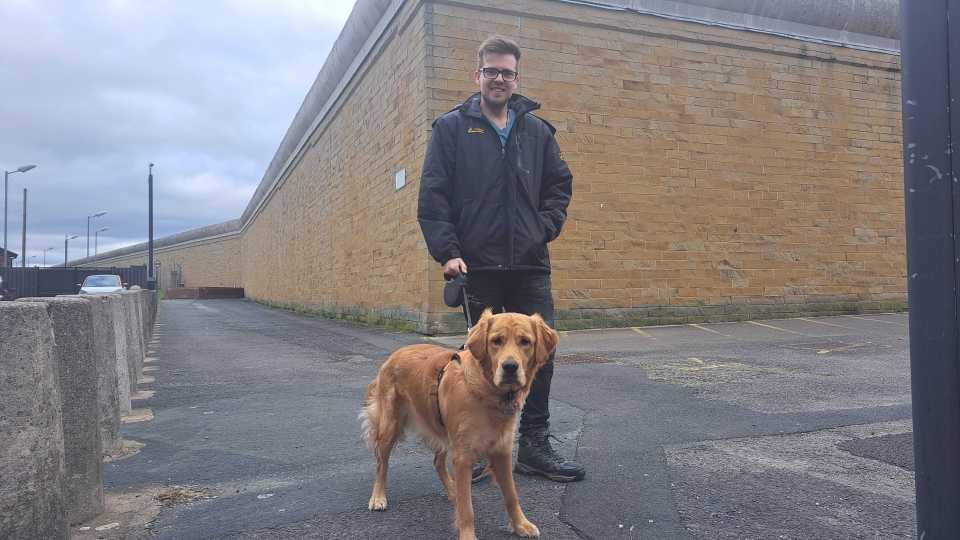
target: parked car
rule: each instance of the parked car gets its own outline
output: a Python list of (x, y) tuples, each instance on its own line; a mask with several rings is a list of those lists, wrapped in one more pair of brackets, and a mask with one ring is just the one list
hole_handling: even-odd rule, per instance
[(80, 287), (79, 294), (105, 294), (119, 292), (123, 290), (127, 287), (127, 283), (123, 283), (118, 275), (90, 275), (85, 278), (82, 284), (77, 284)]
[(4, 286), (3, 279), (0, 275), (0, 301), (7, 300), (12, 300), (12, 296), (7, 290)]

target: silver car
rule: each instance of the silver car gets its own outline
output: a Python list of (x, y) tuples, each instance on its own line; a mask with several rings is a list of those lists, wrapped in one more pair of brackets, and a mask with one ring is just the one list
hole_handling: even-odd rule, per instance
[(122, 282), (120, 277), (116, 275), (90, 275), (85, 278), (82, 284), (78, 284), (80, 287), (79, 294), (105, 294), (119, 292), (125, 289), (127, 284)]

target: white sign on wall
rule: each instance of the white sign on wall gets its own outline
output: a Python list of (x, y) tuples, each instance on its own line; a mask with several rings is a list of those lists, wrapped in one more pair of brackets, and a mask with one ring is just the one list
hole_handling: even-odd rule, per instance
[(395, 189), (398, 190), (405, 186), (406, 180), (406, 173), (405, 168), (400, 168), (395, 174)]

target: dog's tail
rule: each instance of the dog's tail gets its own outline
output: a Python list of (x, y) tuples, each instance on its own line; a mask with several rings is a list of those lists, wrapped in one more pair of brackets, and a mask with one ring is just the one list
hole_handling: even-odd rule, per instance
[(367, 394), (363, 407), (358, 417), (361, 422), (362, 430), (362, 436), (371, 452), (375, 452), (379, 429), (379, 416), (380, 418), (378, 391), (378, 378), (376, 378), (368, 385)]

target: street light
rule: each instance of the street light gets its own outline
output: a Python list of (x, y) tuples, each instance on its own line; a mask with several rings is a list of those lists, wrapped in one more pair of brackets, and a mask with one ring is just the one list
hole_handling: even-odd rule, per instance
[(6, 268), (8, 264), (7, 249), (7, 230), (8, 186), (8, 178), (10, 174), (19, 173), (24, 173), (36, 167), (36, 165), (23, 165), (12, 171), (4, 170), (4, 223), (3, 246), (2, 267)]
[(43, 250), (43, 266), (46, 267), (46, 252), (57, 248), (54, 247), (48, 247)]
[(86, 246), (86, 257), (89, 258), (89, 246), (90, 224), (90, 219), (100, 217), (108, 213), (105, 211), (101, 211), (88, 216), (87, 217), (87, 223)]
[(68, 256), (68, 240), (75, 239), (79, 237), (79, 235), (75, 235), (69, 236), (65, 233), (64, 250), (64, 268), (68, 267), (67, 266)]
[(30, 255), (29, 258), (31, 261), (37, 258), (39, 256), (35, 255)]
[(109, 230), (109, 227), (104, 227), (95, 231), (95, 250), (94, 261), (96, 261), (98, 254), (98, 236), (100, 232), (103, 232)]

